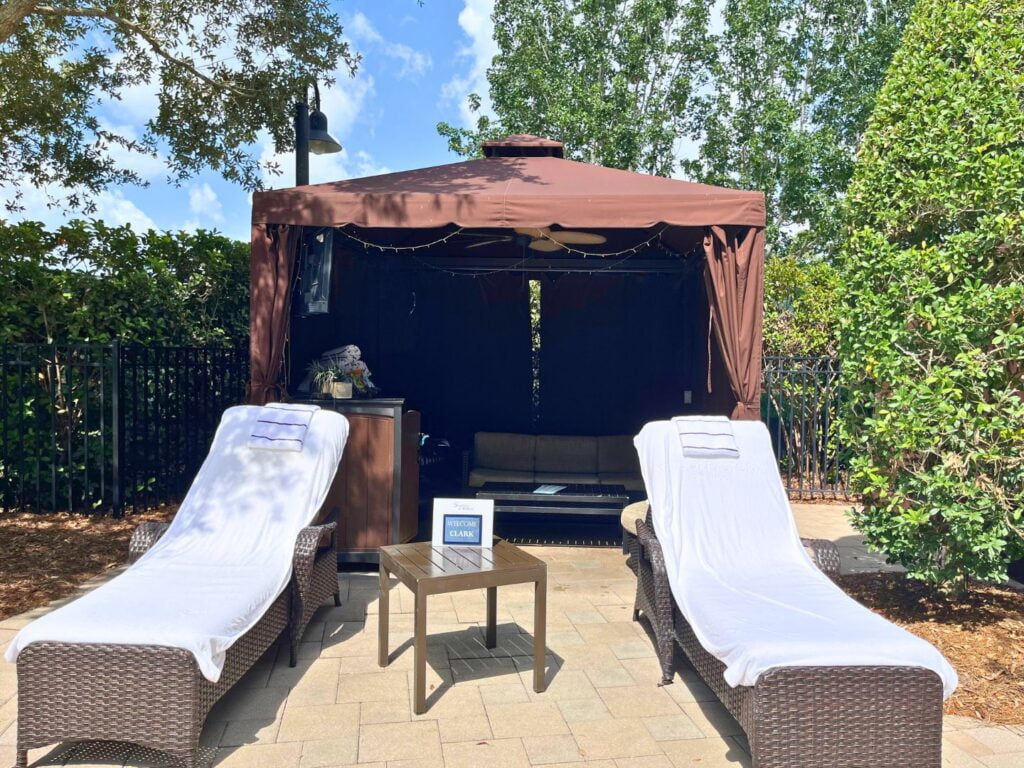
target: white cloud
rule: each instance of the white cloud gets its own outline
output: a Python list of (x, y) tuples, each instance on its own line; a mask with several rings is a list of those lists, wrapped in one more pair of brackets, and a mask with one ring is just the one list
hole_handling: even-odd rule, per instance
[(383, 42), (383, 38), (366, 15), (360, 11), (356, 13), (348, 23), (347, 28), (350, 34), (364, 42), (379, 43)]
[(355, 39), (365, 44), (374, 46), (380, 49), (385, 56), (397, 60), (401, 65), (397, 75), (399, 78), (420, 76), (432, 67), (433, 62), (429, 54), (417, 50), (405, 44), (386, 40), (375, 27), (366, 15), (358, 11), (347, 24), (348, 31)]
[(155, 222), (133, 202), (127, 199), (121, 191), (116, 189), (102, 192), (96, 197), (96, 210), (91, 218), (99, 219), (110, 225), (121, 225), (128, 224), (137, 232), (141, 233), (151, 229), (157, 229)]
[[(50, 205), (55, 198), (44, 189), (38, 188), (28, 181), (24, 180), (21, 184), (11, 185), (0, 185), (0, 199), (7, 201), (13, 199), (16, 192), (21, 194), (17, 201), (22, 210), (10, 212), (0, 207), (0, 219), (5, 219), (9, 221), (19, 221), (28, 220), (39, 221), (48, 227), (59, 225), (68, 219), (74, 217), (68, 215), (65, 209)], [(61, 190), (65, 195), (67, 190)]]
[(398, 73), (399, 78), (422, 75), (432, 67), (432, 60), (430, 56), (401, 43), (390, 43), (384, 48), (386, 55), (400, 61), (402, 65)]
[(356, 123), (363, 111), (365, 103), (373, 93), (375, 85), (373, 77), (362, 72), (351, 78), (347, 72), (337, 71), (335, 75), (336, 81), (333, 86), (321, 88), (321, 109), (328, 118), (329, 133), (342, 142), (350, 136)]
[(455, 76), (442, 86), (442, 100), (458, 104), (463, 122), (468, 127), (474, 125), (476, 116), (469, 108), (466, 97), (472, 92), (482, 97), (481, 111), (486, 114), (493, 114), (489, 97), (489, 88), (486, 75), (493, 59), (498, 53), (498, 47), (494, 37), (492, 14), (495, 0), (464, 0), (464, 6), (458, 17), (459, 24), (468, 41), (458, 52), (459, 59), (468, 59), (468, 67), (463, 74)]
[(192, 184), (189, 189), (189, 209), (198, 219), (191, 219), (186, 223), (186, 227), (191, 223), (200, 219), (205, 219), (215, 223), (223, 222), (223, 208), (218, 196), (207, 182), (200, 184)]
[[(138, 174), (143, 181), (151, 181), (166, 175), (167, 167), (165, 158), (158, 153), (152, 154), (132, 150), (120, 144), (111, 142), (107, 148), (107, 152), (117, 166), (131, 170)], [(101, 119), (100, 124), (101, 129), (115, 135), (121, 136), (129, 141), (139, 141), (139, 136), (135, 127), (129, 124), (113, 124)]]
[(355, 171), (353, 175), (357, 177), (380, 175), (390, 173), (391, 169), (384, 165), (377, 163), (368, 152), (360, 150), (355, 153)]
[(157, 115), (159, 104), (158, 94), (160, 89), (159, 74), (156, 71), (149, 81), (139, 83), (122, 88), (119, 93), (120, 98), (107, 103), (107, 110), (121, 118), (141, 124)]
[[(21, 193), (20, 203), (22, 210), (11, 213), (1, 209), (0, 217), (12, 221), (32, 220), (41, 222), (48, 228), (57, 227), (72, 219), (81, 218), (99, 219), (110, 225), (117, 226), (128, 224), (137, 232), (144, 232), (149, 229), (156, 229), (155, 221), (117, 189), (103, 191), (92, 198), (96, 208), (94, 212), (86, 214), (79, 210), (68, 208), (60, 202), (70, 193), (67, 188), (60, 186), (40, 188), (25, 180), (18, 188)], [(0, 186), (0, 198), (5, 199), (11, 197), (11, 189)]]

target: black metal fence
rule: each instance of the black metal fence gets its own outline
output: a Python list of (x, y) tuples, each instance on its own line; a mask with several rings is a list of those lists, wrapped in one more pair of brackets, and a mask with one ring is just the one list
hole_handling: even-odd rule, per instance
[(843, 402), (843, 394), (840, 384), (840, 364), (836, 357), (765, 356), (763, 366), (762, 397), (761, 403), (762, 419), (768, 426), (784, 483), (791, 496), (802, 498), (847, 498), (849, 493), (848, 484), (847, 454), (838, 431), (840, 410)]
[(248, 351), (240, 348), (148, 347), (115, 344), (105, 345), (53, 345), (7, 344), (0, 346), (0, 507), (7, 509), (68, 510), (80, 512), (115, 512), (180, 500), (204, 458), (223, 409), (242, 401), (248, 376)]
[[(104, 345), (49, 345), (7, 344), (0, 346), (0, 508), (115, 513), (180, 500), (201, 465), (223, 410), (243, 401), (249, 369), (247, 348), (147, 347), (114, 344)], [(763, 361), (762, 419), (769, 427), (784, 483), (792, 496), (845, 498), (848, 494), (846, 454), (837, 430), (842, 399), (838, 359), (827, 357), (767, 357)]]

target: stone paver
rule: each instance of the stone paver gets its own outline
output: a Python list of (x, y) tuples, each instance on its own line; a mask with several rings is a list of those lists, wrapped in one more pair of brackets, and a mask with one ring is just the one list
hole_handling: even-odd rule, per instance
[[(340, 573), (343, 607), (323, 606), (304, 635), (297, 668), (288, 667), (287, 653), (273, 648), (212, 711), (201, 739), (211, 762), (220, 768), (527, 768), (532, 765), (550, 768), (628, 768), (749, 767), (750, 754), (740, 728), (692, 671), (681, 668), (673, 685), (659, 688), (660, 670), (644, 627), (631, 621), (635, 581), (615, 549), (533, 547), (529, 550), (549, 564), (547, 692), (535, 694), (531, 682), (532, 597), (528, 589), (499, 588), (499, 647), (491, 652), (482, 643), (486, 602), (483, 591), (431, 597), (428, 632), (428, 712), (414, 716), (411, 705), (412, 603), (408, 590), (394, 586), (391, 621), (392, 663), (383, 671), (376, 664), (377, 574)], [(944, 719), (944, 765), (954, 768), (1017, 768), (1024, 765), (1024, 727), (995, 727), (967, 718)], [(845, 572), (879, 568), (880, 558), (867, 552), (844, 516), (844, 505), (794, 505), (799, 529), (804, 536), (828, 538), (840, 545)], [(127, 745), (119, 752), (101, 754), (81, 747), (61, 746), (29, 753), (34, 764), (151, 766), (160, 762), (153, 754)], [(14, 763), (16, 677), (13, 665), (0, 663), (0, 766)], [(5, 646), (16, 630), (48, 609), (0, 622), (0, 646)]]

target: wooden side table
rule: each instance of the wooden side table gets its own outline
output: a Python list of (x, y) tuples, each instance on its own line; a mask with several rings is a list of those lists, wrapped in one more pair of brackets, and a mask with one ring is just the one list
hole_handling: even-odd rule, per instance
[(389, 664), (388, 628), (389, 616), (389, 574), (393, 574), (413, 592), (415, 600), (414, 633), (414, 712), (421, 715), (426, 709), (425, 676), (426, 654), (427, 600), (428, 595), (483, 588), (487, 589), (486, 647), (493, 648), (497, 645), (496, 628), (497, 586), (533, 582), (535, 586), (533, 687), (537, 693), (545, 690), (546, 614), (546, 563), (505, 541), (499, 541), (490, 549), (433, 547), (429, 541), (380, 547), (380, 585), (378, 661), (381, 668)]

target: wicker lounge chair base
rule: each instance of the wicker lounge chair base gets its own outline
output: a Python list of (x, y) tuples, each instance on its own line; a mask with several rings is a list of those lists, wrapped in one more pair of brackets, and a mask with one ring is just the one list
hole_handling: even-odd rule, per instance
[(942, 683), (935, 673), (924, 668), (883, 666), (817, 667), (779, 667), (762, 674), (754, 686), (731, 687), (724, 681), (724, 664), (701, 647), (688, 624), (677, 611), (676, 638), (694, 669), (739, 723), (748, 737), (754, 768), (937, 768), (941, 767)]
[[(636, 613), (646, 614), (654, 629), (665, 682), (671, 682), (673, 645), (678, 642), (694, 669), (740, 725), (748, 737), (754, 768), (941, 768), (942, 704), (942, 682), (933, 671), (916, 667), (874, 666), (825, 667), (779, 667), (763, 673), (754, 686), (731, 687), (723, 678), (725, 665), (702, 647), (672, 598), (661, 550), (649, 521), (637, 523), (640, 550)], [(817, 564), (829, 575), (838, 574), (838, 554), (831, 542), (804, 540)]]
[[(27, 750), (61, 742), (84, 741), (128, 742), (165, 753), (186, 768), (199, 767), (199, 738), (209, 710), (287, 630), (293, 666), (296, 645), (314, 611), (332, 595), (339, 605), (335, 525), (303, 528), (296, 541), (292, 581), (257, 623), (228, 650), (220, 680), (213, 684), (202, 676), (192, 654), (182, 649), (160, 646), (39, 642), (30, 644), (18, 655), (18, 726), (16, 768), (27, 768)], [(166, 531), (166, 524), (142, 524), (133, 535), (129, 558), (134, 561)], [(330, 546), (320, 547), (321, 537), (329, 534)]]
[[(649, 506), (644, 521), (637, 521), (638, 536), (634, 537), (629, 555), (630, 567), (637, 572), (637, 587), (632, 620), (638, 621), (642, 615), (649, 620), (654, 635), (657, 654), (662, 671), (661, 686), (672, 684), (674, 676), (674, 638), (673, 616), (677, 613), (666, 576), (662, 573), (657, 575), (649, 560), (651, 555), (642, 548), (639, 532), (643, 529), (645, 538), (655, 537)], [(840, 557), (837, 547), (829, 540), (803, 538), (802, 542), (817, 566), (831, 578), (838, 577), (840, 570)], [(648, 561), (641, 567), (640, 560), (647, 557)], [(660, 544), (656, 555), (660, 558)]]

